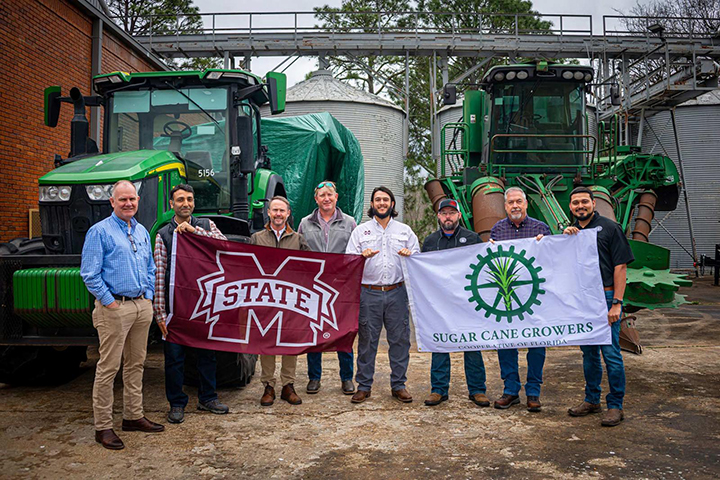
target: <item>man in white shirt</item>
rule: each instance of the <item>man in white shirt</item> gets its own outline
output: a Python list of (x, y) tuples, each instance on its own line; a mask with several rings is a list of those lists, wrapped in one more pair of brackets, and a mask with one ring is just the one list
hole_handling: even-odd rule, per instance
[(353, 231), (346, 250), (347, 254), (362, 254), (366, 259), (362, 281), (359, 321), (357, 367), (356, 380), (359, 388), (350, 401), (361, 404), (370, 396), (375, 367), (375, 362), (381, 330), (385, 326), (389, 348), (388, 356), (391, 368), (391, 387), (393, 397), (404, 403), (412, 402), (412, 398), (405, 385), (409, 359), (410, 337), (408, 302), (400, 256), (407, 256), (420, 251), (417, 237), (408, 226), (392, 219), (398, 215), (394, 195), (387, 187), (381, 186), (374, 189), (371, 196), (371, 205), (367, 215), (372, 219), (360, 225)]

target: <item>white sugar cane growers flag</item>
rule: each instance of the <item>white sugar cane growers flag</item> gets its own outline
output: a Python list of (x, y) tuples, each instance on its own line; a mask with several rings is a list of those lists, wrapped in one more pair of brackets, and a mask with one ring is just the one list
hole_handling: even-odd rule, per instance
[(439, 352), (574, 345), (607, 345), (611, 343), (611, 333), (607, 318), (608, 311), (600, 272), (595, 229), (588, 229), (573, 235), (544, 236), (539, 242), (533, 238), (481, 244), (439, 251), (422, 253), (402, 258), (419, 352)]

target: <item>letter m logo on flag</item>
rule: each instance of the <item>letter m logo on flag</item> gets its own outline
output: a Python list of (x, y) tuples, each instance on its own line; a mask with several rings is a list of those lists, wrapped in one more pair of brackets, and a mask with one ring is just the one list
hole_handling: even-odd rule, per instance
[(262, 354), (299, 354), (312, 351), (350, 351), (358, 328), (359, 293), (363, 264), (362, 257), (269, 248), (213, 239), (194, 235), (179, 235), (173, 244), (171, 282), (170, 315), (168, 319), (169, 341), (200, 348)]

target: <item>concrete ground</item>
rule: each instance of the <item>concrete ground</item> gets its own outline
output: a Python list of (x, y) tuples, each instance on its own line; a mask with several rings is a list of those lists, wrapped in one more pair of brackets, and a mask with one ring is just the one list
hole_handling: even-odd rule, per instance
[[(372, 397), (362, 405), (354, 405), (340, 392), (337, 362), (333, 354), (325, 354), (323, 388), (316, 396), (303, 392), (307, 381), (305, 357), (299, 361), (297, 387), (304, 404), (295, 407), (278, 400), (272, 408), (259, 406), (262, 388), (256, 377), (247, 388), (220, 391), (221, 400), (231, 407), (230, 415), (219, 416), (195, 411), (193, 399), (183, 425), (167, 425), (167, 431), (156, 435), (120, 432), (122, 398), (119, 381), (116, 385), (116, 427), (127, 447), (121, 451), (107, 451), (94, 442), (91, 395), (96, 353), (78, 378), (60, 387), (0, 387), (0, 478), (8, 478), (314, 478), (351, 478), (366, 477), (403, 479), (426, 478), (720, 478), (720, 342), (720, 287), (712, 287), (706, 278), (685, 291), (697, 303), (674, 310), (641, 313), (637, 322), (645, 348), (643, 355), (624, 354), (627, 374), (626, 419), (618, 428), (600, 428), (600, 416), (569, 418), (565, 410), (583, 399), (582, 355), (577, 347), (549, 349), (546, 363), (542, 413), (528, 413), (522, 404), (505, 411), (476, 407), (467, 399), (461, 355), (454, 353), (450, 400), (435, 408), (422, 405), (429, 390), (430, 354), (411, 353), (408, 386), (416, 401), (402, 405), (390, 397), (387, 346), (382, 346)], [(156, 347), (149, 352), (145, 375), (145, 408), (148, 418), (165, 423), (167, 405), (164, 396), (162, 351)], [(486, 352), (488, 395), (495, 400), (503, 391), (495, 352)]]

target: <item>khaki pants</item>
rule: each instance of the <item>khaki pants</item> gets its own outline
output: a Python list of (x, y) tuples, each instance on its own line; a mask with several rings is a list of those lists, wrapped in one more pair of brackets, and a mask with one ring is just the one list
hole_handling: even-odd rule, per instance
[(93, 390), (93, 405), (95, 430), (103, 430), (112, 428), (113, 390), (114, 380), (122, 362), (123, 368), (123, 399), (124, 403), (123, 420), (136, 420), (143, 417), (142, 392), (143, 369), (147, 351), (148, 332), (152, 319), (152, 302), (148, 299), (119, 301), (118, 309), (110, 309), (96, 301), (92, 316), (94, 327), (98, 330), (100, 359), (97, 364)]
[[(261, 381), (264, 385), (268, 385), (275, 387), (276, 381), (275, 377), (276, 359), (276, 355), (260, 355), (261, 369)], [(281, 359), (281, 366), (280, 379), (282, 386), (294, 383), (297, 360), (297, 356), (293, 356), (283, 355)]]

